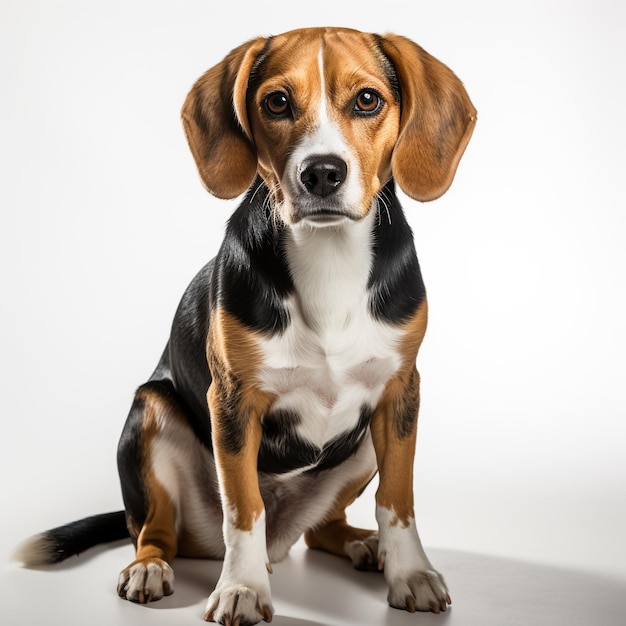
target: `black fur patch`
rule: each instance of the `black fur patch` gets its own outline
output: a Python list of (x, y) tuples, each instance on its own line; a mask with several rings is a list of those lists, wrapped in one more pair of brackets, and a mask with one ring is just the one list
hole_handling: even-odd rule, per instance
[(126, 524), (126, 519), (123, 510), (118, 512), (95, 515), (48, 530), (33, 538), (37, 540), (39, 552), (35, 561), (29, 561), (31, 565), (58, 563), (72, 556), (77, 555), (96, 545), (127, 538), (129, 534)]
[(363, 406), (357, 423), (354, 429), (335, 438), (323, 448), (316, 447), (299, 436), (297, 426), (302, 419), (296, 414), (288, 411), (276, 411), (266, 416), (263, 421), (263, 436), (259, 454), (258, 469), (262, 472), (281, 474), (308, 466), (314, 466), (307, 472), (316, 472), (336, 467), (355, 453), (363, 439), (372, 416), (372, 411), (369, 407)]
[(126, 515), (132, 517), (139, 526), (143, 525), (147, 514), (147, 504), (143, 473), (144, 459), (142, 448), (142, 429), (145, 404), (144, 400), (136, 397), (132, 405), (118, 444), (117, 455), (117, 463)]
[(419, 375), (417, 370), (413, 370), (409, 383), (402, 397), (396, 399), (395, 426), (396, 433), (399, 439), (403, 439), (409, 436), (413, 431), (416, 426), (420, 400), (419, 387)]
[(379, 320), (394, 324), (405, 322), (416, 312), (426, 293), (414, 245), (412, 233), (395, 192), (395, 184), (392, 179), (379, 194), (379, 215), (374, 230), (374, 260), (370, 274), (368, 287), (370, 292), (370, 309), (373, 316)]
[[(215, 376), (214, 383), (217, 389), (221, 394), (217, 401), (220, 407), (219, 420), (220, 427), (218, 431), (219, 435), (218, 444), (221, 450), (233, 455), (240, 453), (245, 444), (249, 417), (242, 414), (240, 399), (242, 386), (241, 382), (228, 372), (223, 372), (223, 365), (215, 369)], [(223, 391), (228, 388), (228, 392)]]
[(274, 333), (283, 331), (289, 323), (288, 313), (283, 304), (283, 299), (293, 292), (294, 287), (284, 257), (284, 226), (274, 223), (270, 210), (268, 189), (258, 177), (244, 200), (229, 221), (224, 241), (215, 263), (214, 280), (214, 291), (221, 306), (248, 327), (264, 332)]

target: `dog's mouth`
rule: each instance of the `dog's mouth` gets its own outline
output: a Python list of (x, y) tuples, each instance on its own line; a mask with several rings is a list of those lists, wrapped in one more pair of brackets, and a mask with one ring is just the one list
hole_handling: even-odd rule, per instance
[(299, 224), (304, 224), (316, 227), (325, 227), (338, 225), (346, 221), (356, 221), (357, 217), (346, 212), (329, 209), (324, 209), (313, 211), (295, 211), (291, 218), (294, 225)]
[(288, 217), (288, 222), (292, 225), (303, 225), (315, 227), (322, 227), (333, 226), (349, 222), (355, 222), (360, 220), (363, 216), (353, 211), (342, 203), (340, 198), (326, 199), (319, 200), (301, 196), (293, 199), (286, 198), (287, 202), (284, 203), (283, 208)]

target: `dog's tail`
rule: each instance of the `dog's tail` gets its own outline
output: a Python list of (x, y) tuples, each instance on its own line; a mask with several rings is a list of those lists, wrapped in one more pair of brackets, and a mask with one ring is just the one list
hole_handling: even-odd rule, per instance
[(34, 566), (61, 562), (71, 556), (76, 555), (94, 546), (130, 537), (126, 522), (124, 511), (100, 514), (48, 530), (31, 537), (18, 546), (11, 559), (26, 566)]

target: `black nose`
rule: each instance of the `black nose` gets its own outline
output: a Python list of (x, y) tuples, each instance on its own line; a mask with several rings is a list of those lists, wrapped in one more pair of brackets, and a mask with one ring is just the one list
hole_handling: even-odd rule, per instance
[(323, 198), (337, 191), (345, 180), (347, 175), (347, 164), (341, 159), (331, 155), (311, 157), (306, 163), (300, 175), (300, 180), (309, 193)]

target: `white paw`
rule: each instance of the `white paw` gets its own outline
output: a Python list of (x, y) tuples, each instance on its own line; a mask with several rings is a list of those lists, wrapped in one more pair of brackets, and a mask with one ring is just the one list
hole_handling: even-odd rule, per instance
[(377, 534), (374, 534), (364, 540), (358, 540), (347, 542), (344, 549), (352, 561), (354, 566), (357, 570), (368, 571), (376, 571), (379, 569), (378, 564), (378, 550), (379, 540)]
[(399, 519), (393, 510), (377, 505), (376, 515), (379, 525), (379, 569), (384, 569), (386, 579), (389, 589), (388, 601), (391, 606), (412, 612), (421, 611), (443, 612), (451, 602), (444, 579), (432, 566), (423, 549), (416, 529), (414, 517), (410, 516), (405, 520)]
[(445, 612), (451, 602), (445, 582), (442, 576), (436, 570), (416, 570), (399, 577), (392, 577), (388, 578), (389, 591), (388, 602), (393, 607), (406, 610), (410, 612), (421, 611), (429, 611), (436, 613)]
[(204, 617), (205, 621), (211, 621), (221, 624), (236, 626), (250, 626), (261, 621), (271, 622), (274, 612), (271, 600), (269, 588), (256, 590), (249, 586), (241, 585), (233, 585), (222, 587), (218, 586), (209, 598)]
[(142, 604), (161, 599), (165, 595), (170, 595), (174, 589), (174, 574), (172, 568), (163, 560), (156, 558), (150, 558), (131, 564), (120, 573), (117, 590), (120, 597)]

